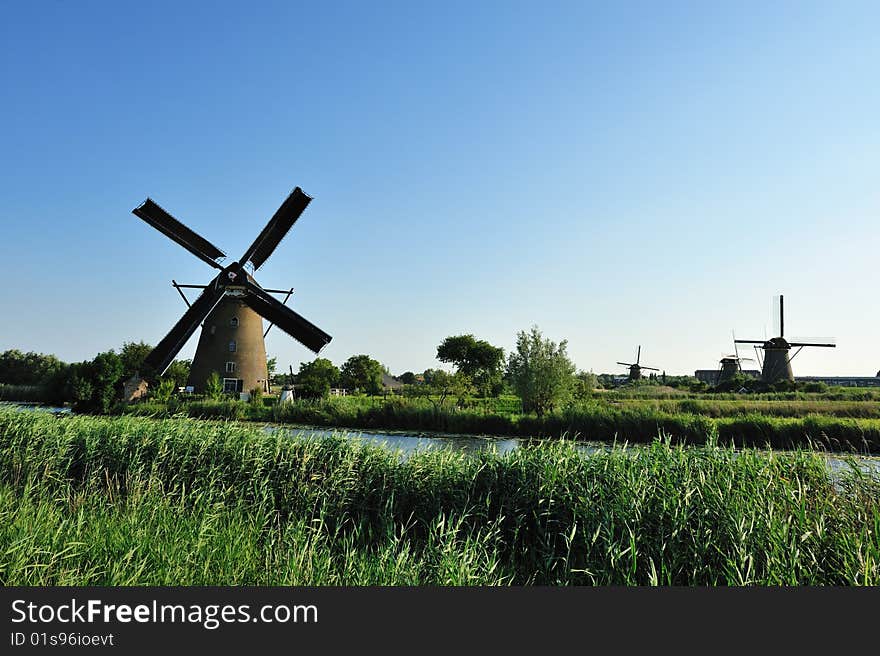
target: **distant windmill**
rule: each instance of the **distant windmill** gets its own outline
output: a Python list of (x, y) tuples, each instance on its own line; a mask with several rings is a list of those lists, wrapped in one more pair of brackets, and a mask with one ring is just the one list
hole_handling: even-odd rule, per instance
[(733, 338), (734, 354), (726, 355), (722, 355), (720, 362), (720, 366), (716, 384), (722, 383), (732, 379), (737, 374), (742, 372), (742, 362), (747, 361), (755, 362), (754, 358), (746, 358), (740, 357), (737, 345), (737, 341), (734, 333)]
[(629, 380), (637, 380), (641, 378), (641, 371), (646, 370), (659, 371), (659, 369), (640, 365), (640, 353), (641, 347), (639, 344), (637, 354), (636, 363), (632, 363), (616, 362), (620, 365), (629, 367)]
[[(783, 295), (778, 295), (779, 336), (763, 340), (754, 340), (734, 339), (735, 343), (745, 343), (754, 344), (764, 351), (762, 370), (762, 380), (767, 383), (772, 383), (785, 380), (793, 381), (794, 379), (791, 362), (804, 347), (836, 347), (835, 343), (799, 342), (788, 342), (784, 337), (784, 310)], [(797, 348), (794, 354), (790, 355), (791, 348)]]

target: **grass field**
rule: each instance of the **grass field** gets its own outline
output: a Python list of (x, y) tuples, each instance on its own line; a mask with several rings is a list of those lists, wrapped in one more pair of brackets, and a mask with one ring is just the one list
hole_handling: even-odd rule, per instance
[(877, 476), (851, 472), (832, 484), (822, 458), (812, 452), (777, 453), (717, 447), (684, 448), (657, 441), (646, 447), (586, 455), (566, 439), (541, 443), (501, 456), (490, 453), (469, 456), (444, 450), (418, 454), (402, 462), (392, 453), (336, 437), (319, 441), (266, 435), (254, 424), (131, 417), (55, 416), (0, 408), (0, 585), (398, 584), (679, 584), (684, 585), (805, 584), (880, 585), (880, 481)]

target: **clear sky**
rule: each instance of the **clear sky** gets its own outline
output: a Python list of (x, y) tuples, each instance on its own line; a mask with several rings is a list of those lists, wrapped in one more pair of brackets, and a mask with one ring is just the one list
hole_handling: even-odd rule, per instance
[[(335, 337), (321, 354), (339, 364), (352, 354), (368, 353), (397, 373), (437, 367), (436, 346), (449, 334), (470, 333), (510, 350), (517, 332), (536, 324), (552, 340), (568, 339), (571, 357), (582, 370), (625, 373), (614, 361), (628, 361), (642, 344), (642, 362), (677, 374), (715, 367), (736, 336), (763, 338), (772, 294), (785, 293), (787, 336), (836, 337), (839, 348), (805, 350), (794, 363), (795, 374), (874, 375), (880, 367), (878, 272), (880, 227), (880, 4), (870, 2), (599, 3), (444, 2), (440, 3), (5, 2), (0, 5), (0, 255), (6, 267), (0, 349), (35, 350), (76, 362), (133, 339), (156, 344), (185, 309), (169, 282), (206, 283), (214, 271), (130, 213), (148, 195), (234, 258), (243, 252), (291, 189), (298, 185), (315, 199), (256, 277), (265, 287), (295, 287), (294, 308)], [(266, 348), (284, 370), (315, 357), (279, 330), (271, 331)], [(195, 335), (180, 356), (192, 357)]]

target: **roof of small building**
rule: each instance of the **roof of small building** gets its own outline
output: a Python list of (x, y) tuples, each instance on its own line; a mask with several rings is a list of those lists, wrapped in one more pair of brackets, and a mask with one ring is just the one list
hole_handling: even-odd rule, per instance
[(387, 374), (383, 373), (382, 378), (382, 385), (386, 388), (395, 389), (403, 387), (404, 383), (394, 377)]

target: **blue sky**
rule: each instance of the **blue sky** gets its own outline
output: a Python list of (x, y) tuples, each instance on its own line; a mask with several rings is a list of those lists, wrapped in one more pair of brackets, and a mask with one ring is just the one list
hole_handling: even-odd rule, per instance
[[(294, 308), (335, 337), (321, 354), (339, 364), (352, 354), (369, 353), (397, 373), (437, 366), (436, 345), (447, 335), (468, 332), (510, 350), (517, 332), (536, 323), (551, 340), (566, 339), (578, 368), (610, 373), (642, 344), (643, 362), (677, 374), (715, 366), (732, 335), (763, 338), (772, 294), (785, 293), (787, 336), (836, 337), (839, 348), (804, 351), (795, 362), (796, 374), (874, 375), (880, 367), (877, 291), (880, 200), (880, 7), (875, 3), (511, 3), (206, 3), (4, 3), (0, 9), (0, 219), (3, 229), (0, 252), (10, 275), (2, 295), (9, 317), (0, 330), (0, 347), (50, 352), (72, 362), (134, 339), (156, 344), (184, 310), (169, 280), (203, 284), (213, 276), (210, 268), (133, 216), (130, 210), (148, 196), (234, 257), (243, 251), (295, 185), (315, 199), (257, 276), (264, 287), (295, 287)], [(266, 347), (285, 369), (315, 356), (281, 332), (273, 329)], [(180, 355), (192, 356), (195, 336)]]

